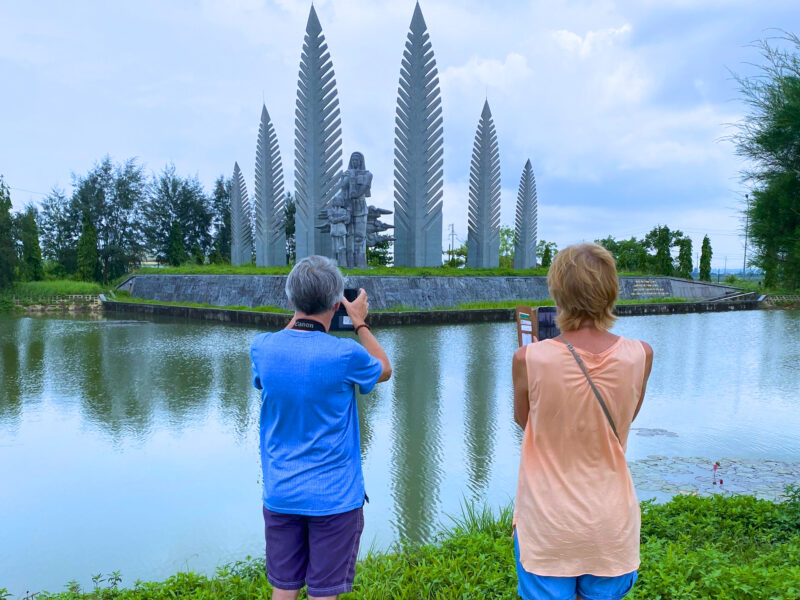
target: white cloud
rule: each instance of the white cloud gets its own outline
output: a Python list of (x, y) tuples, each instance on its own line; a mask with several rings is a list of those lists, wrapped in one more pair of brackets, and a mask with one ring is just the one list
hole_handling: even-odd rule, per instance
[(560, 47), (570, 52), (575, 53), (581, 58), (587, 58), (595, 52), (604, 48), (612, 45), (618, 40), (626, 37), (631, 31), (631, 26), (627, 23), (618, 28), (612, 28), (594, 31), (589, 31), (583, 36), (565, 29), (561, 29), (553, 32), (552, 37)]

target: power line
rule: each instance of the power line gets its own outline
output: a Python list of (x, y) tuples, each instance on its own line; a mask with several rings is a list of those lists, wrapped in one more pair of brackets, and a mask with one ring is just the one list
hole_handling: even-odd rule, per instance
[(26, 189), (22, 188), (13, 187), (9, 186), (9, 189), (12, 190), (30, 193), (38, 195), (45, 196), (49, 195), (48, 193), (44, 193)]

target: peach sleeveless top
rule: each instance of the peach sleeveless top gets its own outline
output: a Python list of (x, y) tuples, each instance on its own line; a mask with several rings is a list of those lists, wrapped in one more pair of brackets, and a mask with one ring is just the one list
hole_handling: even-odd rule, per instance
[(608, 349), (598, 354), (576, 348), (612, 416), (621, 440), (620, 444), (577, 362), (564, 344), (553, 339), (527, 345), (526, 357), (530, 412), (523, 436), (514, 518), (520, 550), (520, 560), (525, 570), (538, 575), (572, 577), (588, 574), (599, 576), (617, 576), (636, 570), (639, 565), (640, 508), (625, 458), (626, 441), (635, 409), (641, 396), (645, 364), (645, 352), (641, 342), (620, 337)]

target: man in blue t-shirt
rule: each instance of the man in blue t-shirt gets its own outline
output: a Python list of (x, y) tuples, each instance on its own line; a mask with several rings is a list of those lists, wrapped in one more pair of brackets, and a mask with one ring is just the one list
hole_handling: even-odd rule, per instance
[[(363, 289), (352, 303), (343, 298), (344, 282), (334, 260), (313, 255), (298, 262), (287, 278), (286, 293), (295, 313), (286, 330), (258, 335), (253, 342), (251, 352), (254, 386), (261, 391), (260, 442), (263, 477), (263, 511), (265, 524), (267, 575), (274, 588), (272, 600), (294, 600), (306, 584), (309, 598), (334, 599), (352, 589), (359, 543), (364, 524), (362, 511), (365, 495), (360, 455), (360, 436), (356, 397), (356, 384), (362, 394), (370, 392), (376, 383), (388, 380), (391, 375), (390, 361), (365, 322), (368, 311), (367, 295)], [(327, 335), (334, 313), (343, 303), (360, 342)]]

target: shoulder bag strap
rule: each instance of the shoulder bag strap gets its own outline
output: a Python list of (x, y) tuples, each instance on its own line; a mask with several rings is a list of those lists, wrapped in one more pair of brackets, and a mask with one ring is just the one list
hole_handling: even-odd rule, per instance
[(601, 395), (590, 377), (586, 368), (582, 360), (574, 348), (563, 336), (558, 336), (572, 354), (585, 376), (605, 415), (612, 430), (618, 441), (621, 445), (621, 441), (612, 417)]

